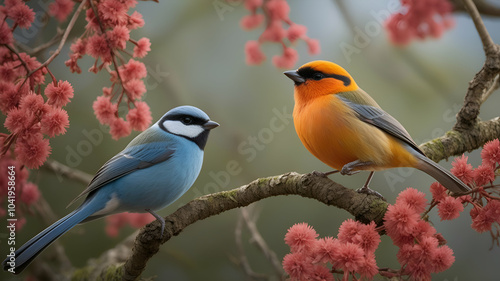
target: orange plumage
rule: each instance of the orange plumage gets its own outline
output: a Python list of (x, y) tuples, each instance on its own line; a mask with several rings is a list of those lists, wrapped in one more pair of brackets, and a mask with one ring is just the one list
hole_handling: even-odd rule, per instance
[[(463, 192), (469, 190), (467, 186), (443, 168), (426, 157), (411, 138), (409, 134), (399, 122), (380, 108), (380, 107), (367, 93), (360, 89), (349, 73), (344, 69), (336, 64), (326, 61), (313, 61), (302, 66), (296, 71), (286, 71), (286, 75), (295, 82), (295, 89), (294, 93), (295, 105), (293, 115), (296, 132), (304, 145), (311, 153), (323, 162), (344, 174), (352, 174), (359, 170), (365, 170), (374, 171), (397, 167), (412, 167), (422, 170), (434, 177), (446, 187), (454, 192)], [(362, 191), (370, 191), (367, 186), (371, 178), (371, 174)]]

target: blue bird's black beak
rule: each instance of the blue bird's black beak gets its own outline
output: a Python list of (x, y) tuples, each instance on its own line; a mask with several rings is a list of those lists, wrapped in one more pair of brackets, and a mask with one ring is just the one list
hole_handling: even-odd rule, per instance
[(220, 125), (216, 122), (210, 120), (208, 121), (204, 124), (203, 123), (203, 128), (206, 129), (210, 130), (215, 128), (219, 126)]
[(287, 76), (289, 78), (294, 81), (295, 85), (299, 85), (305, 82), (305, 79), (295, 70), (291, 70), (289, 71), (285, 71), (283, 74)]

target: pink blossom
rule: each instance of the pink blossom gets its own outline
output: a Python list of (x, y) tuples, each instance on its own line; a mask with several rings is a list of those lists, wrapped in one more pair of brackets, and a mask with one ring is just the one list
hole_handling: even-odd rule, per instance
[(104, 0), (99, 2), (98, 6), (99, 14), (105, 22), (109, 26), (123, 25), (127, 23), (127, 13), (128, 7), (119, 1), (113, 0)]
[(430, 187), (430, 190), (434, 200), (437, 202), (441, 201), (442, 200), (449, 195), (446, 192), (447, 190), (441, 183), (437, 182), (433, 182)]
[(71, 69), (69, 70), (73, 73), (75, 73), (75, 72), (79, 74), (81, 73), (81, 69), (78, 65), (77, 62), (81, 57), (81, 55), (76, 53), (70, 55), (70, 59), (69, 59), (65, 61), (65, 65)]
[(25, 204), (30, 205), (37, 201), (39, 201), (38, 200), (40, 196), (40, 192), (37, 185), (34, 184), (30, 182), (28, 182), (23, 185), (22, 190), (21, 196), (20, 198)]
[(110, 44), (110, 48), (121, 49), (125, 49), (126, 45), (126, 43), (130, 38), (129, 29), (124, 26), (115, 26), (113, 29), (106, 32)]
[(337, 258), (334, 262), (334, 266), (337, 268), (340, 268), (347, 272), (354, 272), (358, 271), (365, 261), (364, 257), (364, 253), (361, 247), (355, 244), (351, 243), (340, 243), (338, 249)]
[(428, 222), (423, 220), (419, 220), (417, 223), (417, 226), (415, 227), (413, 232), (411, 236), (415, 237), (418, 239), (422, 238), (423, 237), (433, 236), (436, 235), (436, 229)]
[(278, 42), (282, 42), (286, 35), (286, 31), (282, 26), (282, 22), (278, 20), (273, 20), (267, 27), (263, 33), (262, 32), (261, 38), (263, 41)]
[(272, 19), (277, 20), (288, 20), (288, 15), (290, 11), (290, 8), (286, 0), (270, 0), (266, 5), (269, 14)]
[(258, 8), (262, 6), (263, 4), (263, 0), (245, 0), (244, 3), (246, 9), (250, 11), (253, 11)]
[(19, 133), (27, 129), (32, 125), (33, 119), (30, 115), (30, 112), (16, 108), (14, 108), (8, 112), (7, 117), (5, 120), (4, 126), (11, 132), (14, 133)]
[(332, 274), (328, 268), (322, 265), (314, 265), (312, 268), (312, 272), (310, 272), (309, 279), (309, 280), (314, 281), (334, 281), (334, 278)]
[(139, 40), (138, 40), (136, 45), (133, 50), (133, 57), (142, 58), (146, 56), (151, 49), (150, 47), (151, 45), (150, 40), (147, 38), (144, 37)]
[(146, 88), (143, 80), (137, 79), (133, 79), (126, 81), (123, 86), (129, 95), (130, 99), (140, 99), (142, 95), (146, 92)]
[(494, 222), (494, 218), (488, 215), (484, 210), (484, 208), (478, 209), (480, 208), (472, 208), (470, 214), (471, 212), (472, 223), (471, 227), (475, 230), (480, 233), (488, 231), (492, 230), (491, 229), (492, 223)]
[(0, 44), (7, 45), (8, 45), (12, 44), (13, 40), (13, 35), (11, 30), (7, 24), (5, 23), (4, 23), (0, 25)]
[(336, 256), (340, 243), (338, 240), (331, 237), (326, 237), (318, 240), (317, 239), (313, 248), (313, 252), (312, 256), (314, 257), (313, 263), (326, 263), (328, 262), (332, 263), (336, 258)]
[(87, 44), (87, 40), (84, 38), (79, 38), (70, 46), (70, 50), (74, 53), (80, 55), (84, 55), (86, 52)]
[(282, 56), (273, 56), (272, 61), (275, 66), (279, 68), (291, 68), (294, 66), (298, 59), (298, 54), (296, 50), (292, 48), (285, 48)]
[(359, 232), (361, 223), (355, 221), (351, 219), (346, 219), (341, 225), (339, 229), (338, 238), (340, 242), (345, 243), (349, 242), (353, 242), (354, 238), (357, 234)]
[(144, 25), (144, 21), (142, 16), (143, 15), (136, 11), (135, 10), (132, 14), (128, 19), (127, 28), (129, 28), (131, 30), (143, 27)]
[(44, 102), (44, 100), (42, 96), (31, 92), (31, 93), (22, 97), (19, 104), (19, 109), (24, 110), (26, 113), (37, 114), (45, 113), (47, 110), (47, 108)]
[[(7, 10), (7, 16), (14, 20), (15, 24), (20, 27), (28, 29), (31, 25), (34, 20), (35, 16), (35, 12), (25, 4), (22, 2), (18, 3), (20, 4), (15, 5)], [(2, 24), (5, 25), (5, 23)]]
[(296, 252), (294, 253), (290, 253), (286, 255), (283, 259), (283, 267), (287, 274), (288, 273), (292, 281), (293, 280), (300, 281), (308, 279), (314, 269), (314, 268), (308, 257), (304, 254), (300, 252)]
[(110, 133), (113, 139), (117, 140), (122, 137), (128, 136), (131, 132), (131, 127), (129, 122), (124, 120), (123, 118), (114, 118), (114, 119), (110, 124)]
[(460, 213), (461, 212), (462, 212), (464, 208), (462, 204), (460, 199), (449, 196), (447, 196), (442, 200), (438, 203), (437, 207), (438, 209), (438, 213), (442, 221), (443, 220), (452, 220), (459, 217)]
[(248, 30), (254, 29), (260, 25), (261, 25), (265, 18), (264, 15), (260, 14), (250, 14), (252, 15), (247, 15), (242, 18), (240, 22), (241, 29)]
[(249, 65), (255, 65), (259, 64), (266, 59), (266, 57), (262, 51), (261, 51), (259, 42), (257, 41), (248, 41), (245, 46), (246, 59), (246, 63)]
[(146, 77), (147, 75), (147, 71), (145, 66), (144, 63), (138, 61), (133, 59), (130, 59), (127, 64), (122, 65), (120, 68), (120, 74), (123, 81), (127, 81), (133, 79), (141, 79)]
[(16, 144), (15, 151), (19, 161), (31, 169), (35, 169), (42, 165), (46, 160), (51, 150), (48, 139), (44, 139), (42, 134), (35, 134), (37, 135), (32, 135), (28, 138), (24, 138), (18, 139)]
[(152, 119), (152, 118), (149, 106), (144, 102), (135, 102), (136, 108), (130, 109), (126, 117), (127, 121), (129, 121), (132, 128), (133, 129), (138, 131), (142, 131), (146, 129), (150, 126)]
[(112, 103), (110, 97), (100, 96), (98, 96), (96, 101), (94, 101), (93, 106), (94, 113), (101, 124), (110, 124), (113, 119), (114, 119), (116, 114), (117, 114), (117, 108), (118, 108), (117, 104)]
[(87, 47), (87, 48), (86, 52), (91, 56), (97, 59), (101, 58), (103, 62), (111, 62), (111, 50), (104, 36), (102, 35), (96, 34), (88, 38)]
[(354, 236), (353, 243), (358, 245), (367, 253), (374, 253), (378, 246), (381, 241), (380, 236), (376, 230), (376, 225), (373, 221), (369, 224), (363, 224), (359, 223), (359, 229), (357, 235)]
[(54, 137), (55, 135), (64, 134), (66, 131), (66, 129), (69, 125), (68, 113), (64, 110), (59, 108), (51, 108), (51, 110), (45, 114), (43, 116), (41, 120), (41, 128), (42, 132), (50, 137)]
[(315, 55), (320, 53), (321, 52), (321, 48), (320, 45), (319, 40), (310, 38), (306, 38), (305, 40), (307, 44), (308, 48), (308, 53), (311, 55)]
[(483, 164), (485, 162), (494, 165), (498, 163), (500, 163), (500, 143), (499, 139), (495, 139), (486, 143), (483, 147), (483, 149), (481, 152), (481, 156), (483, 160)]
[(118, 236), (120, 228), (121, 228), (127, 223), (127, 219), (130, 214), (131, 213), (118, 213), (120, 214), (116, 214), (109, 216), (106, 217), (106, 234), (111, 237), (115, 237)]
[(0, 67), (0, 80), (2, 83), (13, 82), (17, 77), (18, 76), (15, 70), (16, 68), (17, 63), (16, 63), (12, 61), (7, 61), (9, 62), (4, 62)]
[(315, 244), (315, 240), (318, 235), (314, 229), (306, 223), (298, 223), (289, 228), (286, 234), (284, 239), (286, 244), (290, 246), (292, 252), (299, 252), (311, 249)]
[(420, 218), (418, 214), (411, 208), (406, 204), (396, 204), (394, 205), (389, 205), (386, 213), (384, 217), (385, 222), (384, 222), (387, 232), (390, 237), (401, 235), (410, 235), (413, 231), (417, 224), (417, 223)]
[(406, 204), (411, 208), (417, 213), (422, 213), (426, 208), (427, 204), (427, 200), (424, 193), (417, 190), (413, 188), (408, 188), (401, 192), (400, 192), (396, 200), (396, 204)]
[(453, 168), (450, 171), (461, 180), (466, 184), (470, 184), (473, 180), (473, 176), (472, 165), (467, 163), (468, 157), (464, 155), (460, 156), (462, 157), (457, 157), (452, 163)]
[(47, 103), (56, 107), (62, 107), (66, 105), (74, 95), (74, 91), (72, 86), (69, 82), (65, 80), (66, 81), (59, 80), (56, 86), (53, 82), (49, 83), (45, 89), (44, 93), (48, 99)]
[(500, 201), (493, 199), (492, 199), (484, 206), (483, 210), (484, 214), (488, 221), (495, 221), (500, 224)]
[(395, 44), (402, 45), (408, 44), (413, 38), (423, 39), (430, 36), (436, 38), (441, 36), (444, 31), (452, 26), (452, 20), (449, 15), (451, 14), (453, 8), (450, 2), (446, 0), (407, 0), (401, 2), (405, 13), (401, 13), (393, 14), (386, 22), (386, 28), (389, 33), (390, 40)]
[(431, 270), (434, 272), (441, 272), (446, 270), (451, 267), (451, 265), (455, 262), (455, 258), (453, 255), (453, 250), (448, 247), (448, 246), (445, 245), (440, 247), (435, 250), (433, 255), (431, 264), (433, 269)]
[(13, 83), (7, 83), (0, 81), (0, 109), (5, 113), (17, 106), (22, 96), (23, 95), (18, 93), (17, 88)]
[(361, 277), (365, 277), (368, 279), (373, 279), (376, 274), (380, 272), (379, 271), (376, 261), (374, 253), (369, 252), (371, 253), (365, 253), (365, 256), (363, 261), (360, 265), (358, 271), (360, 273)]
[(495, 179), (495, 174), (493, 168), (494, 167), (489, 164), (485, 164), (481, 165), (473, 171), (474, 181), (475, 182), (477, 186), (483, 186), (494, 181)]
[(74, 7), (75, 2), (71, 0), (56, 0), (50, 4), (49, 5), (49, 13), (50, 15), (55, 17), (59, 22), (64, 22), (68, 16), (72, 11)]
[(291, 24), (287, 31), (287, 37), (290, 42), (294, 42), (298, 39), (303, 38), (307, 32), (307, 27), (306, 27), (303, 25), (292, 23), (294, 24)]

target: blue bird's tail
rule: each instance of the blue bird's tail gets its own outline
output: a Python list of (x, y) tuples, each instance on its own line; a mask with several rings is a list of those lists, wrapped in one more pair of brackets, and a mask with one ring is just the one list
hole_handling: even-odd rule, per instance
[(76, 225), (103, 207), (94, 200), (88, 200), (92, 198), (87, 198), (87, 200), (78, 208), (53, 224), (31, 239), (18, 249), (15, 252), (15, 257), (7, 257), (2, 263), (3, 269), (12, 273), (18, 274), (24, 270), (31, 262), (34, 258), (59, 237), (68, 231)]

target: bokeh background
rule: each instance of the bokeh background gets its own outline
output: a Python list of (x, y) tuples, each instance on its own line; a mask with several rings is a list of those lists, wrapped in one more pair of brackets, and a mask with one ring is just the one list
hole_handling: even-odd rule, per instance
[[(146, 102), (150, 105), (155, 120), (175, 106), (188, 104), (200, 107), (222, 125), (212, 132), (206, 149), (204, 167), (194, 186), (177, 202), (161, 211), (160, 215), (168, 215), (185, 203), (201, 195), (234, 188), (258, 178), (294, 171), (301, 173), (331, 169), (307, 152), (296, 135), (291, 118), (293, 107), (293, 83), (271, 64), (271, 56), (282, 54), (278, 44), (263, 44), (263, 50), (268, 58), (260, 67), (245, 65), (244, 44), (249, 40), (256, 40), (263, 30), (243, 31), (239, 25), (240, 19), (248, 13), (240, 2), (221, 14), (213, 6), (219, 1), (186, 1), (139, 2), (137, 9), (144, 17), (146, 26), (131, 33), (131, 38), (149, 37), (153, 50), (142, 60), (148, 67)], [(301, 56), (296, 67), (311, 60), (324, 59), (336, 62), (348, 70), (360, 86), (373, 96), (383, 108), (403, 124), (418, 143), (440, 136), (455, 124), (455, 115), (461, 106), (469, 82), (484, 62), (483, 49), (474, 26), (466, 14), (460, 13), (454, 15), (456, 26), (439, 38), (412, 43), (404, 48), (391, 45), (386, 32), (373, 15), (385, 11), (394, 0), (366, 1), (343, 1), (346, 10), (342, 11), (334, 0), (290, 1), (291, 20), (308, 27), (310, 37), (319, 39), (322, 51), (320, 55), (309, 56), (305, 42), (301, 41), (295, 46)], [(233, 210), (196, 223), (162, 246), (159, 253), (151, 259), (143, 276), (156, 276), (158, 280), (244, 280), (249, 279), (234, 261), (239, 256), (235, 240), (235, 229), (240, 210)], [(69, 44), (50, 66), (56, 78), (70, 81), (75, 89), (75, 96), (67, 107), (71, 124), (66, 134), (50, 140), (53, 148), (51, 158), (92, 174), (108, 159), (121, 150), (137, 133), (117, 141), (111, 139), (106, 128), (100, 126), (92, 111), (92, 102), (110, 82), (107, 73), (94, 74), (86, 72), (93, 62), (87, 57), (82, 62), (82, 75), (71, 74), (64, 65), (69, 48)], [(286, 230), (295, 223), (308, 222), (322, 236), (335, 236), (342, 221), (351, 217), (347, 212), (299, 196), (281, 196), (254, 203), (254, 214), (258, 215), (257, 226), (261, 234), (280, 259), (289, 251), (283, 240)], [(441, 222), (435, 210), (429, 215), (436, 228), (444, 236), (455, 253), (456, 261), (448, 271), (433, 275), (433, 280), (497, 280), (500, 257), (500, 247), (493, 247), (489, 233), (479, 234), (470, 228), (471, 220), (467, 209), (458, 220)], [(113, 247), (135, 230), (125, 227), (116, 238), (107, 237), (104, 230), (104, 219), (77, 227), (59, 239), (75, 267), (82, 267), (90, 259)], [(46, 169), (31, 172), (31, 180), (37, 183), (58, 217), (67, 214), (66, 205), (86, 187), (81, 183), (58, 177)], [(376, 173), (371, 185), (391, 202), (405, 187), (413, 187), (428, 193), (432, 178), (419, 171), (407, 169), (394, 169)], [(273, 274), (271, 265), (250, 241), (248, 231), (243, 232), (244, 250), (255, 272)], [(380, 27), (380, 31), (355, 53), (346, 56), (340, 47), (347, 44), (355, 46), (356, 29), (363, 30), (374, 23)], [(397, 249), (386, 236), (376, 252), (378, 266), (399, 268), (396, 258)], [(45, 224), (34, 213), (17, 237), (18, 244), (26, 241), (44, 228)], [(485, 120), (499, 115), (500, 98), (497, 91), (482, 107), (480, 117)], [(361, 173), (350, 177), (334, 175), (332, 179), (354, 189), (364, 184), (367, 173)], [(102, 139), (83, 154), (76, 151), (83, 141), (89, 141), (83, 131), (102, 134)], [(485, 23), (495, 42), (500, 42), (500, 19), (484, 17)], [(50, 24), (44, 29), (40, 29), (31, 43), (48, 40), (53, 35), (48, 31), (56, 25)], [(238, 174), (226, 176), (228, 163), (238, 163)], [(479, 152), (467, 154), (474, 168), (480, 164)], [(81, 17), (71, 36), (79, 36), (83, 30), (84, 21)], [(1, 272), (0, 280), (16, 280), (27, 276), (14, 277)], [(280, 115), (277, 129), (269, 124)], [(452, 167), (450, 160), (439, 163), (448, 168)], [(257, 138), (258, 146), (250, 144), (250, 138)], [(6, 251), (2, 240), (2, 256)]]

